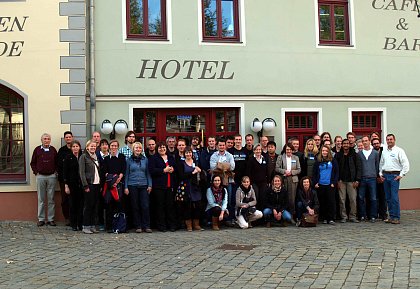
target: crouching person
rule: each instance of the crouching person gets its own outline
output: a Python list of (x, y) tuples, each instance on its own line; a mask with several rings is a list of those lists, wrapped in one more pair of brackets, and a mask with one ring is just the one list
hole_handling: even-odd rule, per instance
[(306, 176), (301, 179), (297, 193), (297, 217), (298, 221), (296, 225), (299, 226), (301, 222), (302, 214), (306, 213), (312, 216), (313, 215), (318, 214), (319, 210), (319, 203), (316, 191), (312, 188), (311, 179)]
[(279, 175), (274, 175), (271, 185), (266, 192), (266, 197), (265, 208), (263, 211), (264, 217), (266, 221), (266, 226), (269, 228), (272, 222), (288, 222), (293, 223), (292, 216), (288, 210), (289, 202), (287, 189), (283, 185), (282, 177)]
[(228, 200), (228, 194), (226, 188), (222, 184), (221, 177), (217, 175), (213, 175), (210, 187), (207, 190), (206, 196), (208, 202), (206, 212), (211, 215), (212, 219), (212, 230), (219, 230), (219, 223), (225, 219), (229, 214), (227, 210)]
[(251, 222), (261, 218), (263, 216), (262, 212), (256, 209), (257, 200), (256, 199), (255, 192), (253, 188), (250, 183), (250, 179), (247, 175), (242, 178), (241, 184), (238, 188), (236, 192), (236, 218), (239, 226), (243, 229), (252, 228)]

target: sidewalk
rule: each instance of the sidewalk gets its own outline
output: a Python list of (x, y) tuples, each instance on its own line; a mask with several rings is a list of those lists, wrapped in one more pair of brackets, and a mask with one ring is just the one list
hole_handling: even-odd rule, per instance
[[(119, 235), (104, 233), (90, 235), (74, 232), (63, 226), (38, 228), (35, 223), (19, 222), (0, 222), (0, 288), (190, 288), (356, 288), (420, 288), (420, 211), (404, 211), (402, 215), (401, 225), (386, 224), (382, 222), (374, 223), (320, 225), (315, 228), (275, 227), (271, 228), (257, 227), (246, 230), (228, 228), (217, 232), (210, 230), (189, 233), (185, 231), (145, 234), (128, 233)], [(221, 249), (221, 245), (254, 245), (249, 248), (240, 246), (233, 250)]]

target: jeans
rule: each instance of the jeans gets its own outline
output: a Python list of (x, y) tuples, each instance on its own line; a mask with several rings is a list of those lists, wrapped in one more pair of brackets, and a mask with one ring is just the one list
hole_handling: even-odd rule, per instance
[(228, 203), (227, 208), (229, 212), (228, 220), (232, 220), (233, 219), (235, 214), (236, 200), (236, 191), (233, 191), (234, 184), (233, 183), (229, 183), (226, 188), (228, 193)]
[[(273, 216), (273, 210), (269, 208), (265, 208), (263, 211), (264, 218), (268, 221), (276, 221)], [(284, 220), (290, 222), (292, 218), (292, 217), (291, 213), (286, 210), (283, 210), (281, 220)]]
[(146, 186), (134, 186), (128, 185), (129, 195), (131, 203), (132, 212), (133, 220), (133, 224), (136, 229), (150, 229), (150, 225), (149, 194)]
[(400, 211), (399, 194), (398, 196), (400, 182), (399, 180), (397, 181), (393, 179), (399, 175), (397, 174), (385, 174), (382, 176), (386, 179), (385, 180), (383, 184), (387, 202), (388, 206), (389, 214), (391, 219), (395, 219), (399, 220), (400, 218)]
[(377, 203), (376, 194), (377, 196), (376, 187), (376, 178), (362, 178), (360, 183), (359, 190), (358, 198), (359, 202), (359, 209), (360, 217), (366, 218), (366, 204), (365, 199), (367, 190), (369, 191), (370, 209), (370, 214), (369, 218), (377, 218)]
[(56, 174), (46, 175), (42, 175), (38, 174), (36, 177), (37, 186), (38, 204), (38, 221), (45, 221), (45, 198), (47, 195), (48, 213), (48, 221), (54, 221), (55, 213), (55, 204), (54, 197), (56, 181)]
[(308, 211), (306, 207), (303, 202), (297, 202), (296, 207), (296, 216), (299, 221), (301, 219), (303, 214), (308, 212)]

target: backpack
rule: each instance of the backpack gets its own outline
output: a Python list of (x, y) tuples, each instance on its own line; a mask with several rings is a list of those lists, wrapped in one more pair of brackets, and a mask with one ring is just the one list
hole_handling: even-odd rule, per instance
[(113, 218), (112, 224), (112, 228), (113, 232), (117, 234), (126, 232), (127, 223), (126, 222), (126, 217), (124, 213), (116, 213)]

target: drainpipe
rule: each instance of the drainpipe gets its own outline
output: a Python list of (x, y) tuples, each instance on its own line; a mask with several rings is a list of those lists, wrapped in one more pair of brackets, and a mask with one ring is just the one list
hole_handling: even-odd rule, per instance
[(89, 0), (89, 82), (90, 104), (90, 137), (96, 129), (96, 101), (95, 80), (95, 57), (94, 34), (94, 0)]

